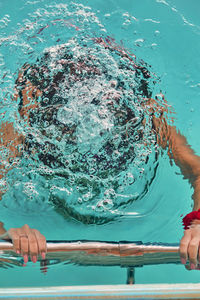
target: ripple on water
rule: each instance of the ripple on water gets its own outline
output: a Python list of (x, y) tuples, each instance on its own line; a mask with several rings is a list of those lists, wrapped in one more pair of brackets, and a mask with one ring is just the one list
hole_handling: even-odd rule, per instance
[[(155, 145), (155, 137), (152, 133), (151, 117), (143, 109), (144, 98), (152, 96), (151, 92), (155, 79), (148, 65), (141, 61), (136, 61), (135, 57), (111, 38), (105, 35), (106, 30), (92, 10), (80, 4), (75, 4), (63, 5), (50, 5), (43, 9), (37, 9), (21, 28), (17, 29), (14, 37), (10, 37), (4, 42), (9, 51), (15, 49), (21, 53), (14, 65), (23, 72), (22, 79), (18, 77), (9, 90), (8, 94), (13, 98), (13, 86), (17, 89), (16, 96), (17, 105), (10, 101), (12, 110), (7, 115), (8, 119), (12, 117), (17, 131), (25, 137), (23, 146), (18, 145), (22, 154), (17, 164), (12, 166), (7, 174), (7, 194), (4, 198), (6, 203), (9, 193), (15, 202), (18, 194), (26, 202), (38, 202), (50, 204), (60, 213), (67, 217), (71, 216), (85, 223), (104, 223), (123, 213), (131, 203), (141, 198), (146, 194), (155, 175), (158, 163)], [(22, 95), (28, 83), (35, 87), (26, 109)], [(4, 162), (8, 161), (9, 155), (4, 148)], [(147, 119), (144, 127), (144, 118)]]

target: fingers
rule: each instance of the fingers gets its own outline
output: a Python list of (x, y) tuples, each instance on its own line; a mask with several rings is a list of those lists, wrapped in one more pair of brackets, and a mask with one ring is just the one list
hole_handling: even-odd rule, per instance
[(197, 238), (193, 238), (190, 242), (188, 248), (188, 252), (189, 256), (190, 264), (191, 269), (195, 269), (197, 264), (197, 258), (199, 246), (199, 239)]
[(20, 254), (21, 253), (20, 248), (21, 250), (20, 245), (20, 241), (18, 231), (18, 229), (12, 228), (8, 231), (8, 233), (12, 240), (13, 246), (14, 249), (17, 254)]
[(21, 253), (24, 257), (24, 263), (26, 264), (28, 261), (28, 256), (30, 255), (32, 261), (35, 262), (37, 261), (38, 249), (37, 241), (35, 236), (30, 227), (27, 224), (18, 230), (18, 231), (20, 243), (20, 251)]
[(186, 230), (182, 239), (181, 239), (179, 251), (180, 255), (181, 263), (186, 264), (188, 257), (188, 247), (190, 240), (191, 236), (190, 232)]
[(37, 240), (38, 247), (38, 251), (42, 258), (43, 259), (45, 259), (46, 254), (47, 250), (46, 240), (44, 236), (37, 230), (33, 229), (34, 232)]
[(41, 255), (42, 259), (45, 259), (45, 256), (47, 251), (46, 240), (44, 236), (37, 230), (36, 229), (32, 229), (27, 225), (22, 226), (24, 227), (18, 228), (13, 228), (9, 230), (9, 235), (11, 238), (13, 243), (13, 247), (17, 254), (21, 254), (24, 258), (25, 265), (28, 261), (28, 257), (29, 255), (31, 259), (34, 264), (37, 260), (39, 254)]
[(11, 228), (9, 231), (9, 235), (11, 238), (12, 239), (13, 247), (17, 254), (21, 254), (24, 258), (24, 263), (26, 264), (28, 261), (29, 246), (28, 241), (28, 237), (25, 233), (21, 232), (20, 228)]
[(29, 254), (31, 258), (32, 262), (36, 263), (38, 255), (38, 245), (36, 237), (34, 233), (30, 231), (28, 235), (28, 238), (26, 239), (28, 242), (28, 246), (29, 246), (27, 254)]
[(25, 265), (28, 261), (28, 256), (29, 248), (27, 236), (23, 235), (24, 236), (19, 235), (20, 247), (20, 253), (23, 255), (24, 259), (24, 260)]
[(200, 246), (200, 235), (198, 234), (193, 234), (195, 233), (191, 230), (189, 229), (187, 230), (186, 230), (182, 239), (181, 240), (179, 249), (181, 262), (182, 264), (186, 264), (187, 263), (187, 259), (189, 258), (190, 266), (189, 268), (192, 269), (196, 269), (198, 262), (197, 263), (197, 258), (200, 257), (200, 249), (199, 244)]

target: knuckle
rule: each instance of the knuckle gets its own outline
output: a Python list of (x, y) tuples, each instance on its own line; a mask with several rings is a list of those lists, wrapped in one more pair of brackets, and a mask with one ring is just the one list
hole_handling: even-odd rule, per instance
[(33, 247), (31, 247), (30, 250), (30, 255), (35, 255), (36, 254), (37, 256), (38, 252), (38, 248), (35, 246)]
[(44, 239), (40, 238), (37, 239), (38, 243), (39, 244), (44, 244)]
[(33, 246), (37, 245), (36, 241), (34, 240), (30, 240), (29, 242), (29, 246), (31, 247), (35, 247)]
[(191, 241), (189, 247), (189, 248), (193, 249), (197, 248), (198, 244), (196, 241)]
[(38, 249), (37, 241), (34, 239), (33, 239), (29, 241), (29, 250), (31, 254), (33, 253), (37, 253)]
[(36, 248), (34, 248), (30, 250), (30, 255), (37, 255), (38, 253), (38, 249)]
[(181, 257), (185, 257), (187, 255), (187, 251), (179, 251), (179, 253)]
[(12, 236), (16, 234), (16, 228), (10, 228), (9, 230), (9, 234), (13, 235)]
[(24, 253), (28, 253), (28, 247), (24, 246), (21, 247), (21, 252)]
[(35, 241), (36, 239), (35, 235), (30, 232), (29, 234), (28, 232), (28, 237), (29, 241)]
[(42, 243), (43, 244), (39, 244), (38, 246), (40, 251), (46, 251), (46, 245)]
[(181, 241), (180, 244), (180, 248), (186, 248), (188, 244), (186, 241)]
[(38, 236), (38, 242), (41, 243), (46, 243), (46, 238), (44, 236), (40, 236), (39, 238)]
[(12, 238), (12, 242), (15, 243), (19, 242), (19, 237), (16, 237), (16, 236)]

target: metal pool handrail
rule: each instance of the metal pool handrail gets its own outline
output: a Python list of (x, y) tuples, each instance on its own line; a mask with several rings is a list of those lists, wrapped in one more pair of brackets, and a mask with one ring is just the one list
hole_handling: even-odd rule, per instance
[[(74, 241), (47, 241), (47, 254), (46, 258), (47, 264), (54, 260), (54, 263), (65, 262), (65, 261), (82, 265), (94, 265), (111, 266), (134, 267), (146, 265), (173, 263), (177, 264), (180, 263), (179, 253), (179, 249), (178, 245), (166, 244), (143, 244), (140, 242), (129, 242), (125, 241), (119, 242), (109, 242), (97, 241), (78, 240)], [(18, 256), (13, 250), (13, 246), (11, 242), (0, 241), (0, 262), (2, 256), (5, 260), (5, 255), (10, 258), (12, 257), (16, 259)], [(39, 262), (43, 260), (39, 258)]]

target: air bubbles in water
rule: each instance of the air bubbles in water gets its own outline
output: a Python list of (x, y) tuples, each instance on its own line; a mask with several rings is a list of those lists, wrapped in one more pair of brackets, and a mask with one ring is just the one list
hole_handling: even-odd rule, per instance
[[(71, 3), (70, 5), (57, 4), (35, 11), (23, 27), (16, 32), (14, 38), (10, 37), (6, 42), (9, 51), (15, 49), (19, 54), (17, 62), (15, 57), (14, 67), (21, 69), (14, 85), (16, 93), (17, 109), (11, 114), (19, 135), (23, 136), (23, 154), (20, 150), (20, 163), (17, 167), (18, 172), (10, 171), (7, 175), (12, 183), (11, 177), (15, 175), (14, 184), (9, 187), (11, 193), (15, 194), (14, 189), (18, 186), (23, 187), (24, 199), (33, 201), (37, 195), (37, 199), (50, 203), (62, 214), (66, 216), (71, 216), (81, 221), (91, 223), (103, 223), (113, 218), (113, 210), (123, 214), (123, 207), (139, 199), (146, 193), (155, 173), (157, 163), (154, 147), (150, 146), (149, 139), (155, 141), (150, 120), (144, 124), (145, 112), (143, 103), (144, 99), (151, 96), (151, 76), (147, 65), (143, 62), (136, 62), (135, 57), (111, 38), (102, 35), (106, 30), (91, 9), (80, 4)], [(124, 15), (126, 25), (136, 20), (133, 16)], [(136, 43), (144, 43), (142, 39)]]

